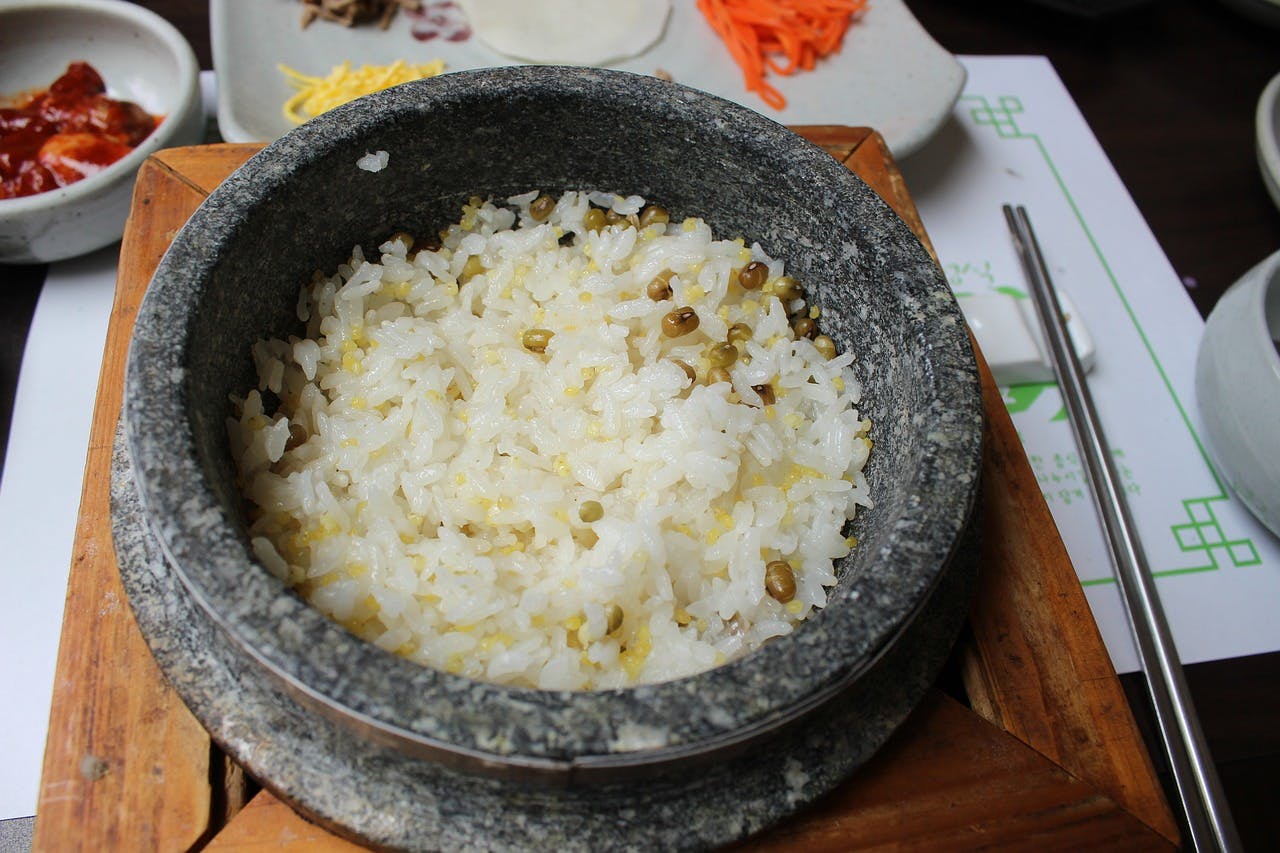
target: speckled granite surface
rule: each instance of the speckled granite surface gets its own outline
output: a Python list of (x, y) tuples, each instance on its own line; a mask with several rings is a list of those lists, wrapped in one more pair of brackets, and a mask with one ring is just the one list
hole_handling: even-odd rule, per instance
[[(149, 534), (195, 602), (240, 651), (239, 678), (270, 671), (308, 704), (344, 721), (347, 731), (470, 768), (556, 780), (625, 774), (629, 763), (730, 747), (743, 749), (857, 681), (930, 597), (978, 494), (982, 415), (976, 368), (965, 327), (942, 274), (910, 232), (875, 194), (828, 155), (761, 115), (652, 78), (581, 69), (516, 68), (454, 74), (397, 88), (322, 116), (264, 150), (209, 197), (171, 246), (140, 309), (127, 369), (123, 423)], [(423, 668), (359, 641), (296, 598), (254, 561), (248, 549), (223, 428), (228, 393), (253, 383), (249, 348), (257, 338), (293, 331), (297, 288), (316, 269), (331, 269), (356, 242), (372, 245), (400, 229), (423, 234), (451, 218), (468, 195), (503, 195), (531, 189), (592, 188), (643, 194), (679, 215), (699, 214), (723, 235), (743, 234), (785, 261), (823, 310), (822, 327), (843, 348), (854, 348), (876, 446), (866, 471), (877, 503), (852, 524), (861, 545), (838, 568), (841, 579), (827, 607), (792, 635), (696, 678), (626, 690), (574, 694), (501, 688)], [(356, 168), (361, 155), (387, 150), (388, 166), (376, 174)]]
[(572, 851), (704, 849), (741, 838), (799, 810), (835, 786), (874, 753), (906, 717), (935, 678), (964, 619), (976, 571), (976, 525), (972, 526), (921, 612), (862, 679), (821, 708), (737, 753), (686, 761), (636, 778), (611, 781), (571, 780), (560, 783), (498, 779), (453, 770), (352, 734), (346, 725), (326, 718), (253, 663), (187, 594), (144, 521), (124, 443), (117, 438), (112, 471), (112, 518), (117, 557), (128, 598), (161, 670), (216, 741), (254, 777), (305, 814), (345, 836), (383, 847), (417, 850), (551, 850)]

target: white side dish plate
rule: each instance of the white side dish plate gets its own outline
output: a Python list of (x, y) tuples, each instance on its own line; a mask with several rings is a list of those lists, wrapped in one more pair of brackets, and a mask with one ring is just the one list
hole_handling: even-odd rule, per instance
[[(815, 70), (786, 77), (772, 75), (767, 79), (787, 97), (787, 109), (775, 111), (745, 89), (741, 72), (692, 0), (675, 2), (662, 37), (648, 52), (607, 67), (649, 75), (665, 72), (676, 81), (740, 103), (785, 124), (836, 124), (871, 127), (882, 133), (896, 158), (904, 158), (924, 145), (945, 122), (966, 81), (964, 67), (925, 31), (901, 0), (875, 0), (848, 31), (840, 53), (820, 62)], [(218, 122), (224, 139), (234, 142), (270, 142), (293, 128), (282, 114), (282, 104), (294, 92), (277, 67), (280, 62), (304, 74), (323, 77), (340, 63), (385, 65), (400, 59), (413, 64), (442, 59), (448, 72), (516, 63), (491, 49), (473, 35), (453, 42), (468, 27), (462, 10), (451, 2), (424, 0), (422, 14), (400, 13), (385, 32), (375, 24), (349, 28), (319, 20), (301, 29), (302, 4), (292, 0), (210, 0), (213, 58), (218, 80)], [(427, 23), (428, 16), (447, 19), (444, 25)], [(427, 32), (438, 33), (426, 41), (420, 37)]]

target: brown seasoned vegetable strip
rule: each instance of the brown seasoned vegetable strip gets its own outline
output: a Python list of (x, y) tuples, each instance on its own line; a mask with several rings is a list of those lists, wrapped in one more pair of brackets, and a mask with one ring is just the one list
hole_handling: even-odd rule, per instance
[(381, 29), (387, 29), (395, 15), (401, 8), (414, 11), (421, 8), (421, 0), (301, 0), (304, 7), (300, 25), (305, 28), (316, 19), (331, 21), (348, 27), (377, 20)]

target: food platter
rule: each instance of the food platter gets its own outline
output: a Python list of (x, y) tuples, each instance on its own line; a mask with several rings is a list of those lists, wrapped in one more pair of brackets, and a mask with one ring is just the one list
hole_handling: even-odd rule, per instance
[[(644, 74), (669, 74), (673, 80), (743, 104), (785, 124), (843, 124), (875, 127), (885, 139), (896, 158), (904, 158), (923, 146), (944, 123), (964, 85), (965, 71), (958, 61), (931, 38), (900, 0), (877, 0), (846, 35), (842, 50), (809, 73), (771, 79), (789, 101), (784, 111), (773, 110), (744, 88), (740, 71), (692, 2), (675, 2), (662, 39), (647, 52), (609, 67)], [(301, 5), (291, 0), (212, 0), (210, 8), (214, 66), (219, 80), (218, 121), (223, 138), (235, 142), (269, 142), (291, 129), (281, 107), (293, 92), (277, 65), (284, 64), (304, 74), (322, 76), (346, 60), (354, 65), (443, 60), (448, 71), (513, 64), (513, 60), (491, 50), (474, 37), (450, 42), (449, 35), (460, 37), (461, 29), (423, 40), (423, 21), (402, 12), (385, 32), (375, 25), (349, 28), (320, 21), (301, 28)], [(462, 12), (448, 4), (460, 27), (467, 28)]]

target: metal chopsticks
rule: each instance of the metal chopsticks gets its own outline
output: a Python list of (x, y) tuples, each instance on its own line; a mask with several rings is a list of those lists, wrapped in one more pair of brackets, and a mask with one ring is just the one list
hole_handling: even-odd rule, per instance
[(1032, 294), (1063, 400), (1094, 492), (1123, 599), (1163, 741), (1195, 851), (1242, 849), (1185, 681), (1182, 666), (1129, 511), (1119, 486), (1120, 476), (1101, 427), (1053, 285), (1025, 208), (1003, 205), (1003, 211)]

